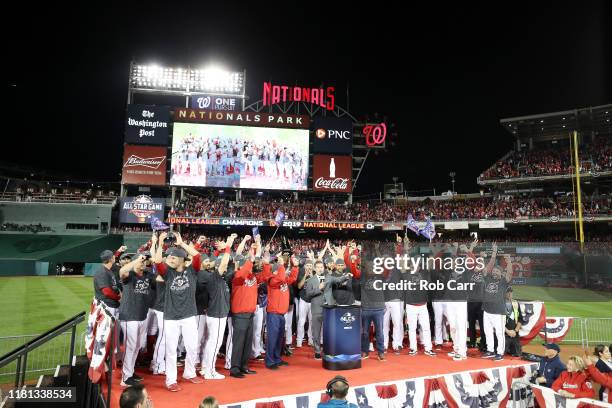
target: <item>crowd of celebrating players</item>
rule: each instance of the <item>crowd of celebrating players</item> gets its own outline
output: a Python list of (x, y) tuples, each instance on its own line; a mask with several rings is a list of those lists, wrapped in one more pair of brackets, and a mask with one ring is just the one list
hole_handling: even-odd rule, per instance
[[(177, 367), (183, 365), (183, 381), (199, 384), (206, 380), (222, 380), (226, 376), (218, 371), (223, 367), (236, 379), (255, 375), (254, 361), (263, 362), (266, 369), (277, 370), (289, 365), (294, 348), (311, 347), (311, 357), (318, 360), (322, 358), (323, 305), (357, 305), (362, 309), (361, 358), (366, 359), (372, 355), (382, 363), (388, 352), (413, 356), (421, 353), (432, 358), (450, 358), (453, 362), (468, 359), (467, 348), (480, 348), (480, 358), (503, 360), (505, 355), (521, 356), (519, 333), (523, 318), (510, 286), (513, 272), (509, 255), (501, 255), (495, 242), (486, 249), (475, 240), (469, 243), (431, 244), (430, 258), (448, 257), (463, 264), (466, 268), (420, 267), (410, 270), (403, 266), (386, 267), (378, 274), (373, 266), (376, 258), (398, 255), (419, 256), (416, 247), (408, 238), (397, 235), (394, 242), (354, 241), (331, 243), (328, 239), (322, 249), (316, 242), (302, 242), (299, 247), (284, 239), (275, 244), (264, 243), (259, 235), (239, 237), (235, 234), (215, 239), (199, 236), (192, 241), (176, 233), (155, 233), (135, 254), (128, 254), (124, 246), (116, 252), (104, 251), (101, 255), (102, 265), (94, 277), (95, 299), (119, 320), (125, 346), (119, 356), (122, 361), (122, 386), (138, 385), (143, 379), (133, 372), (139, 353), (148, 349), (152, 374), (165, 376), (168, 391), (179, 391)], [(418, 282), (444, 282), (443, 289), (424, 288)], [(397, 284), (414, 282), (417, 289), (406, 289)]]

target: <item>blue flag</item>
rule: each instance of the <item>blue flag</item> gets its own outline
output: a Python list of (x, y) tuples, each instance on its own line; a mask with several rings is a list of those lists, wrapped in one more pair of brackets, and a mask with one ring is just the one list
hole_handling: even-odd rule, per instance
[(416, 221), (413, 218), (411, 214), (409, 214), (407, 218), (407, 229), (408, 229), (412, 231), (417, 235), (419, 234), (419, 228)]
[(276, 211), (275, 222), (279, 225), (281, 225), (285, 218), (285, 216), (284, 212), (279, 209)]
[(164, 223), (158, 218), (154, 216), (151, 216), (151, 220), (150, 224), (153, 231), (167, 230), (170, 227)]
[(435, 227), (434, 225), (429, 218), (427, 218), (427, 222), (423, 229), (419, 229), (419, 234), (423, 236), (431, 241), (435, 236)]

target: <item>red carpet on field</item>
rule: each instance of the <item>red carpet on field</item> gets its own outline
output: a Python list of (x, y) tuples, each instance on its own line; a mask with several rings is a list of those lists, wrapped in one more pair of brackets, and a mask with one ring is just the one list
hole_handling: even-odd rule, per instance
[[(438, 352), (438, 357), (431, 357), (420, 354), (416, 356), (408, 356), (405, 350), (398, 356), (387, 352), (387, 361), (379, 361), (376, 357), (376, 353), (370, 353), (370, 358), (362, 361), (362, 369), (339, 371), (330, 371), (322, 368), (321, 361), (314, 360), (312, 347), (296, 348), (292, 357), (283, 357), (290, 365), (274, 370), (266, 369), (263, 362), (251, 361), (250, 368), (258, 372), (254, 375), (249, 375), (242, 379), (229, 377), (229, 372), (223, 368), (223, 360), (218, 359), (217, 364), (218, 372), (227, 376), (222, 380), (204, 380), (204, 384), (192, 384), (181, 379), (182, 370), (179, 366), (179, 384), (183, 390), (173, 393), (165, 389), (165, 376), (152, 376), (147, 370), (137, 369), (136, 373), (145, 378), (143, 382), (155, 407), (196, 407), (203, 398), (210, 395), (216, 397), (220, 404), (225, 404), (268, 397), (305, 393), (324, 389), (328, 380), (338, 374), (346, 376), (352, 386), (428, 376), (517, 364), (521, 359), (506, 356), (504, 360), (499, 362), (480, 358), (480, 353), (474, 350), (467, 354), (473, 357), (463, 361), (455, 362), (445, 352)], [(120, 384), (120, 369), (113, 371), (112, 407), (119, 407), (118, 401), (122, 388)]]

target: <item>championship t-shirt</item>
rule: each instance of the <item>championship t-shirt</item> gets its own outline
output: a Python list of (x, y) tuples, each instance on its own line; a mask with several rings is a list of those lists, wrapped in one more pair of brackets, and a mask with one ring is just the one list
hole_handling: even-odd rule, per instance
[(492, 275), (486, 275), (484, 281), (484, 295), (483, 310), (490, 314), (506, 315), (505, 300), (506, 290), (509, 284), (503, 276), (496, 280)]
[(119, 312), (119, 319), (123, 321), (142, 321), (146, 319), (149, 307), (150, 300), (153, 289), (155, 279), (155, 275), (149, 271), (145, 271), (140, 277), (133, 270), (129, 272), (128, 277), (122, 280), (123, 284), (123, 290)]
[(164, 320), (178, 320), (197, 315), (196, 301), (195, 300), (197, 274), (196, 270), (199, 270), (200, 264), (199, 254), (193, 257), (191, 265), (180, 272), (164, 263), (156, 265), (157, 269), (164, 279), (166, 284), (164, 311)]
[(113, 271), (106, 269), (102, 264), (94, 275), (94, 288), (95, 298), (100, 301), (104, 302), (108, 307), (115, 308), (119, 307), (119, 301), (106, 297), (102, 291), (103, 288), (108, 287), (112, 289), (115, 293), (119, 294), (120, 291), (118, 281)]

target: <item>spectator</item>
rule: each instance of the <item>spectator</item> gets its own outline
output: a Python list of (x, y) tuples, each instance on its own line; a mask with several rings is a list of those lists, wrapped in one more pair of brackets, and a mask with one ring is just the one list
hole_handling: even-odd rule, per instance
[(346, 398), (349, 388), (349, 384), (346, 378), (342, 376), (336, 376), (329, 381), (326, 386), (326, 392), (330, 399), (326, 402), (320, 402), (317, 406), (317, 408), (345, 407), (350, 408), (357, 408), (357, 405), (348, 402)]
[[(609, 375), (612, 373), (612, 362), (610, 350), (611, 349), (607, 346), (599, 344), (595, 347), (593, 355), (596, 359), (595, 368), (604, 374)], [(601, 387), (599, 393), (599, 399), (603, 401), (604, 400), (603, 395), (606, 387)]]
[(136, 384), (136, 385), (125, 388), (121, 394), (119, 403), (121, 408), (151, 408), (153, 405), (152, 401), (149, 399), (147, 391), (143, 384)]
[(215, 397), (211, 396), (208, 396), (203, 399), (199, 405), (199, 408), (218, 408), (219, 404)]
[(545, 355), (541, 360), (537, 372), (537, 376), (535, 380), (536, 384), (542, 385), (550, 388), (560, 375), (566, 368), (559, 358), (560, 348), (557, 344), (549, 343), (544, 345), (546, 350)]
[(568, 359), (567, 366), (567, 370), (562, 372), (555, 382), (553, 383), (551, 388), (566, 398), (594, 398), (594, 390), (592, 384), (589, 380), (589, 375), (585, 371), (585, 365), (581, 357), (577, 356), (572, 356)]
[(584, 361), (586, 362), (587, 366), (588, 373), (590, 374), (592, 379), (601, 385), (600, 400), (610, 403), (612, 402), (612, 372), (603, 372), (598, 369), (595, 364), (601, 359), (595, 356), (588, 356), (585, 352)]

